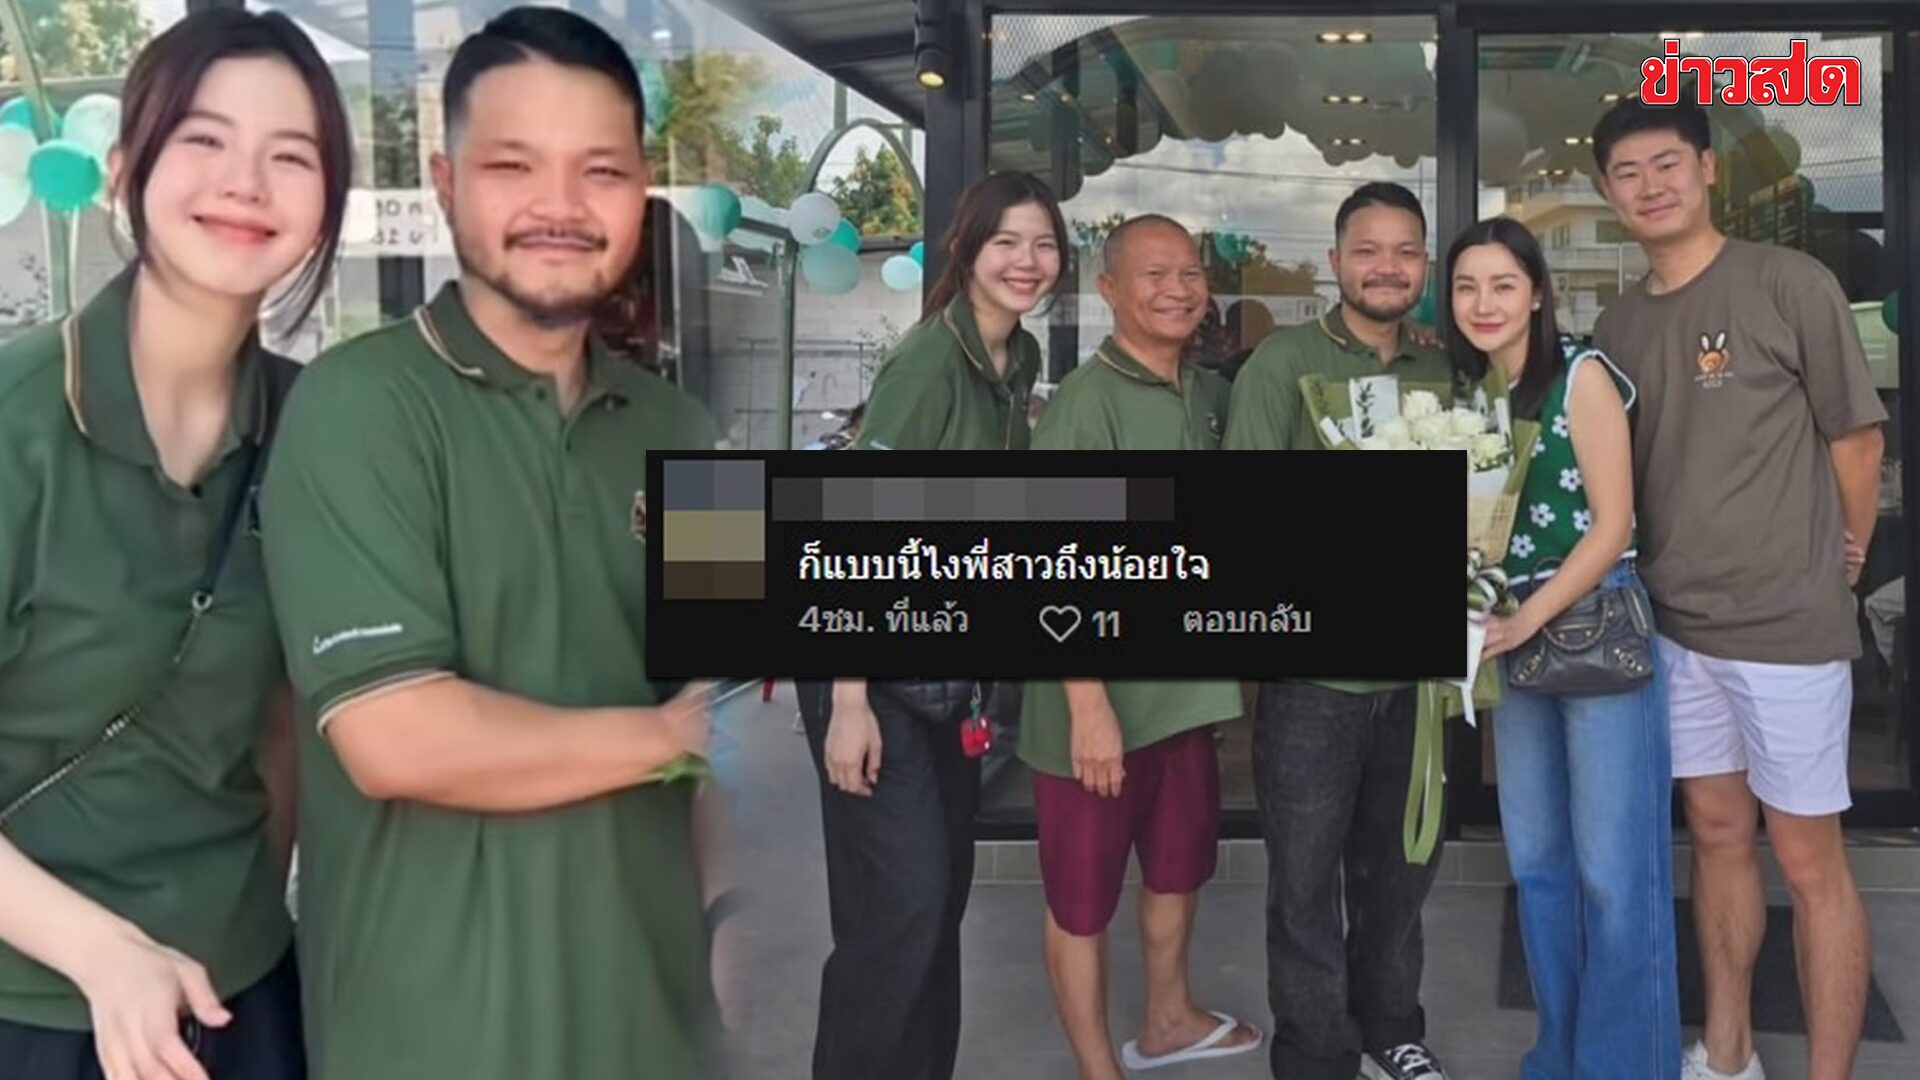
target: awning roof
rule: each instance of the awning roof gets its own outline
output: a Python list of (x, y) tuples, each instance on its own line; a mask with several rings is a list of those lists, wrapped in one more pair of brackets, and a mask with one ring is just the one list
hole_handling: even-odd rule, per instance
[(924, 90), (915, 78), (913, 52), (915, 7), (912, 0), (709, 0), (712, 6), (917, 127), (924, 127)]

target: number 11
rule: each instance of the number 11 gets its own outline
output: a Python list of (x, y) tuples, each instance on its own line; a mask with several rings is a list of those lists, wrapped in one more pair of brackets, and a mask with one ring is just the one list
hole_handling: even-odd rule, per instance
[(1120, 613), (1116, 611), (1102, 611), (1094, 613), (1093, 620), (1097, 637), (1104, 638), (1118, 638), (1121, 634)]

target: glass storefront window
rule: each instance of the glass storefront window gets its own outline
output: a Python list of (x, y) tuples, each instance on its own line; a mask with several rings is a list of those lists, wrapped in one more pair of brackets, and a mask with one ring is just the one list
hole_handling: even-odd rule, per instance
[[(1794, 38), (1807, 40), (1809, 54), (1859, 57), (1865, 76), (1860, 106), (1838, 108), (1717, 104), (1709, 108), (1718, 167), (1712, 212), (1717, 227), (1729, 236), (1806, 251), (1834, 272), (1851, 303), (1873, 377), (1890, 416), (1878, 522), (1859, 589), (1863, 654), (1854, 672), (1853, 784), (1856, 790), (1904, 790), (1911, 783), (1899, 702), (1907, 692), (1894, 641), (1904, 620), (1888, 613), (1889, 601), (1903, 608), (1905, 528), (1900, 477), (1898, 342), (1881, 310), (1898, 283), (1897, 253), (1888, 248), (1882, 109), (1892, 72), (1888, 35), (1857, 33), (1759, 33), (1724, 31), (1674, 34), (1484, 35), (1479, 54), (1479, 207), (1483, 216), (1506, 214), (1524, 222), (1539, 238), (1555, 276), (1561, 326), (1585, 336), (1606, 304), (1645, 275), (1648, 261), (1599, 194), (1590, 136), (1593, 125), (1614, 100), (1639, 91), (1642, 60), (1662, 53), (1664, 37), (1680, 37), (1682, 56), (1784, 56)], [(1496, 782), (1490, 736), (1482, 753), (1484, 776)]]
[[(1197, 235), (1208, 272), (1214, 311), (1192, 342), (1193, 359), (1230, 375), (1271, 328), (1313, 320), (1340, 299), (1328, 261), (1337, 206), (1357, 185), (1374, 180), (1396, 181), (1412, 189), (1435, 216), (1436, 160), (1435, 21), (1426, 17), (1190, 17), (1172, 15), (1148, 17), (1005, 16), (994, 19), (991, 35), (992, 87), (988, 105), (990, 170), (1021, 169), (1045, 178), (1060, 197), (1077, 241), (1062, 301), (1029, 324), (1048, 352), (1048, 381), (1057, 381), (1099, 343), (1113, 323), (1097, 289), (1100, 241), (1125, 217), (1144, 212), (1166, 213)], [(1030, 786), (1007, 737), (989, 762), (984, 812), (989, 819), (1026, 820), (1031, 813)], [(1230, 812), (1253, 810), (1249, 720), (1222, 727), (1223, 806)], [(1430, 322), (1430, 300), (1416, 315)]]
[[(38, 73), (56, 116), (87, 94), (118, 94), (123, 77), (134, 56), (154, 35), (185, 15), (185, 0), (19, 0)], [(66, 309), (65, 299), (53, 297), (55, 245), (68, 254), (72, 294), (82, 303), (120, 268), (129, 249), (117, 234), (104, 200), (72, 217), (50, 214), (34, 199), (11, 221), (0, 222), (0, 319), (0, 343)], [(15, 44), (0, 31), (0, 109), (24, 97), (24, 75)]]
[[(880, 265), (894, 250), (862, 253), (862, 286), (851, 296), (825, 297), (802, 284), (796, 293), (796, 366), (788, 386), (782, 365), (784, 208), (803, 192), (811, 155), (840, 125), (865, 117), (892, 126), (911, 146), (909, 168), (919, 170), (919, 141), (892, 116), (699, 0), (612, 0), (580, 10), (620, 38), (639, 68), (648, 104), (648, 149), (655, 175), (647, 244), (624, 290), (606, 306), (600, 328), (627, 356), (676, 380), (708, 404), (733, 448), (795, 447), (834, 427), (862, 400), (879, 352), (917, 316), (917, 298), (880, 286)], [(335, 5), (284, 4), (317, 37), (337, 45), (334, 66), (355, 123), (359, 168), (337, 277), (310, 340), (289, 350), (302, 357), (400, 315), (458, 273), (451, 240), (428, 181), (427, 158), (442, 143), (440, 84), (453, 49), (512, 0), (445, 6), (398, 0), (354, 0)], [(855, 134), (827, 157), (819, 187), (844, 199), (889, 186), (901, 163), (890, 153), (882, 166), (879, 138)], [(743, 225), (724, 240), (700, 234), (689, 211), (694, 190), (708, 183), (726, 184), (743, 202)], [(856, 221), (862, 232), (918, 231), (918, 202), (884, 199)], [(788, 395), (792, 432), (779, 431), (782, 395)]]

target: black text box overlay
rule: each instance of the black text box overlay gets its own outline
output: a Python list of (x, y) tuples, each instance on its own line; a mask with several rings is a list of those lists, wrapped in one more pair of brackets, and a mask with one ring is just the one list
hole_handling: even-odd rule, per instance
[[(764, 478), (764, 563), (728, 563), (730, 577), (705, 593), (709, 564), (664, 561), (673, 511), (648, 515), (647, 668), (653, 678), (765, 677), (1189, 677), (1390, 679), (1465, 676), (1463, 538), (1466, 519), (1465, 461), (1459, 452), (794, 452), (653, 454), (648, 463), (650, 503), (676, 505), (663, 483), (666, 461), (759, 461)], [(672, 599), (662, 593), (671, 573), (675, 597), (756, 595), (755, 599)]]

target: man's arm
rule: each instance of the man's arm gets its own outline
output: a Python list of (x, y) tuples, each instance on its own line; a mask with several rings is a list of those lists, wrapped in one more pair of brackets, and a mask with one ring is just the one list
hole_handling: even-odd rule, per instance
[[(1879, 424), (1855, 430), (1829, 442), (1829, 453), (1838, 483), (1839, 496), (1847, 531), (1853, 543), (1862, 553), (1869, 547), (1877, 520), (1881, 465), (1884, 453), (1884, 434)], [(1859, 567), (1849, 562), (1849, 584), (1857, 584)]]
[(356, 786), (371, 799), (418, 801), (472, 812), (495, 813), (529, 812), (565, 805), (637, 786), (656, 770), (688, 752), (705, 756), (708, 746), (707, 687), (692, 684), (663, 706), (574, 709), (548, 706), (447, 675), (425, 678), (346, 702), (321, 719), (324, 733)]
[[(1875, 387), (1849, 302), (1833, 272), (1803, 255), (1776, 259), (1773, 288), (1780, 310), (1796, 333), (1799, 349), (1793, 358), (1818, 430), (1828, 443), (1846, 526), (1853, 543), (1862, 554), (1869, 547), (1877, 515), (1880, 464), (1884, 451), (1884, 437), (1880, 427), (1888, 418)], [(1858, 556), (1847, 557), (1849, 583), (1858, 582)]]

